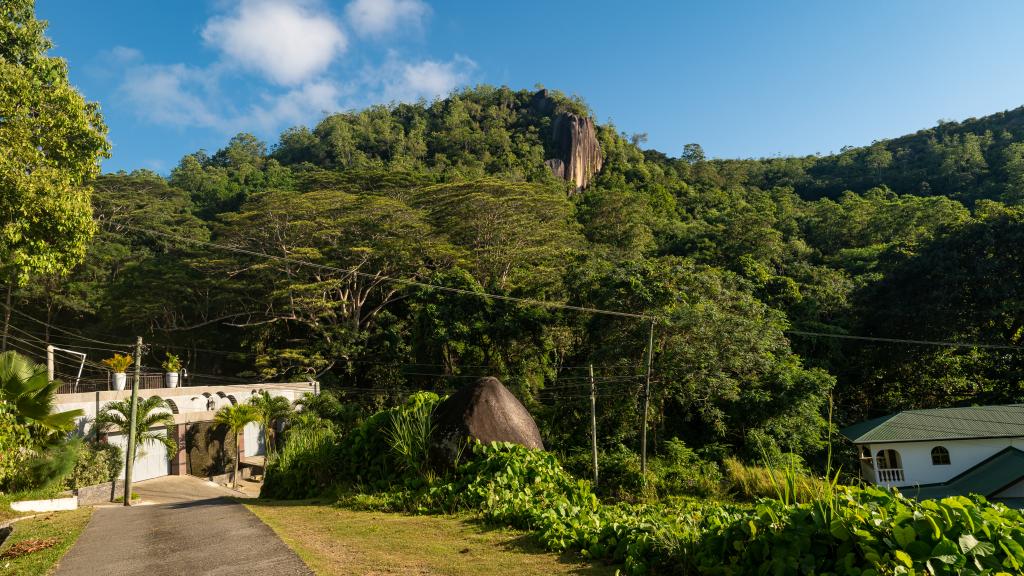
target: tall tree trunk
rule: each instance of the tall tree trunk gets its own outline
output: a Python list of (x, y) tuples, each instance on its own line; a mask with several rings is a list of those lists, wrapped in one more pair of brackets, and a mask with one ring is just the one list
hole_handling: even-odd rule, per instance
[(233, 489), (237, 490), (237, 485), (238, 475), (240, 467), (241, 461), (241, 453), (239, 439), (240, 434), (236, 430), (236, 460), (233, 472), (232, 479), (232, 485)]

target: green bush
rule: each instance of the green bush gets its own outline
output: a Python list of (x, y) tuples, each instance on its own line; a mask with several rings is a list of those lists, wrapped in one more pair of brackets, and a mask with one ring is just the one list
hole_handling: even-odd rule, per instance
[(65, 480), (65, 488), (70, 489), (76, 489), (110, 482), (118, 476), (124, 465), (122, 454), (118, 447), (106, 444), (85, 444), (79, 452), (78, 459), (71, 473)]
[(30, 433), (28, 427), (22, 424), (18, 423), (14, 408), (5, 402), (0, 401), (0, 492), (5, 492), (11, 489), (11, 485), (18, 471), (22, 469), (26, 461), (33, 453), (29, 448), (31, 441)]
[(639, 455), (623, 446), (619, 445), (613, 449), (605, 452), (599, 452), (598, 463), (599, 473), (598, 492), (602, 495), (621, 500), (635, 500), (643, 493), (644, 484)]
[(786, 507), (776, 500), (762, 500), (754, 510), (740, 514), (709, 515), (705, 523), (705, 534), (689, 559), (701, 574), (725, 575), (770, 574), (861, 576), (889, 574), (972, 575), (990, 574), (997, 575), (1021, 574), (1024, 570), (1024, 517), (1019, 511), (988, 502), (982, 497), (953, 497), (935, 501), (915, 501), (898, 493), (875, 488), (847, 488), (839, 488), (830, 499)]
[(293, 428), (288, 431), (283, 447), (269, 457), (261, 491), (261, 497), (278, 498), (306, 498), (320, 495), (334, 483), (334, 466), (339, 438), (334, 426), (304, 426), (300, 428)]
[(721, 471), (716, 463), (703, 460), (681, 440), (671, 439), (663, 444), (663, 455), (650, 460), (650, 479), (656, 492), (660, 496), (684, 495), (709, 496), (720, 494), (723, 477)]
[(413, 395), (402, 405), (376, 413), (342, 436), (335, 427), (311, 414), (296, 418), (297, 425), (287, 431), (281, 455), (269, 459), (261, 494), (274, 498), (304, 498), (319, 495), (332, 486), (347, 487), (358, 485), (381, 491), (396, 483), (422, 481), (426, 457), (424, 435), (430, 429), (430, 414), (440, 398), (434, 393), (422, 392)]
[(82, 442), (76, 439), (69, 441), (60, 441), (45, 445), (33, 450), (28, 454), (15, 473), (9, 480), (7, 487), (10, 492), (22, 491), (45, 490), (54, 486), (63, 486), (65, 480), (71, 473), (75, 467)]

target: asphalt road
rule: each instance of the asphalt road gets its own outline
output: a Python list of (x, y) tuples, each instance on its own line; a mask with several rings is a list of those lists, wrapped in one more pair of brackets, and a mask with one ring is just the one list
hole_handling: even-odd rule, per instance
[(136, 484), (136, 491), (146, 503), (130, 507), (116, 506), (98, 508), (78, 541), (61, 561), (56, 572), (56, 576), (133, 575), (155, 576), (174, 575), (214, 575), (219, 576), (265, 574), (288, 576), (313, 574), (304, 564), (277, 536), (274, 532), (243, 506), (230, 498), (230, 491), (191, 477), (165, 477)]

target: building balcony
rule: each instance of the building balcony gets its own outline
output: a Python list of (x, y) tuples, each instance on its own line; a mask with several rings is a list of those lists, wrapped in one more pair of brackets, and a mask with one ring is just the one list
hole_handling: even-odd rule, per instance
[(876, 469), (877, 483), (882, 484), (886, 484), (903, 483), (905, 480), (903, 468), (890, 468), (886, 469)]

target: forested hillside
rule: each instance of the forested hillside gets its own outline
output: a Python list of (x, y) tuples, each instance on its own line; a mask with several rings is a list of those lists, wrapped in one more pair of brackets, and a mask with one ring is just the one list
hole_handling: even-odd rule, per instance
[(223, 378), (290, 380), (312, 377), (364, 404), (390, 404), (417, 388), (443, 392), (484, 373), (501, 377), (538, 416), (547, 442), (565, 452), (586, 447), (589, 406), (585, 367), (592, 362), (598, 375), (599, 438), (605, 449), (638, 448), (638, 413), (648, 324), (641, 320), (478, 297), (481, 292), (656, 316), (651, 448), (674, 436), (712, 456), (792, 450), (814, 460), (824, 448), (829, 395), (840, 424), (902, 408), (1022, 401), (1023, 356), (1015, 349), (940, 346), (824, 337), (799, 333), (1016, 345), (1024, 334), (1019, 245), (1024, 236), (1024, 112), (1019, 110), (933, 129), (824, 157), (753, 160), (706, 160), (698, 145), (688, 145), (678, 157), (637, 147), (643, 138), (623, 135), (611, 124), (593, 126), (601, 162), (584, 165), (585, 188), (552, 174), (565, 150), (559, 123), (572, 118), (585, 139), (590, 110), (576, 98), (483, 86), (432, 103), (400, 104), (331, 115), (314, 127), (286, 130), (272, 146), (241, 133), (218, 151), (186, 155), (166, 178), (147, 171), (104, 175), (96, 181), (92, 202), (97, 230), (85, 260), (70, 274), (39, 277), (13, 294), (12, 338), (33, 336), (68, 345), (89, 345), (75, 334), (126, 343), (142, 333), (154, 348), (145, 363), (155, 367), (165, 350), (182, 352), (192, 373)]

